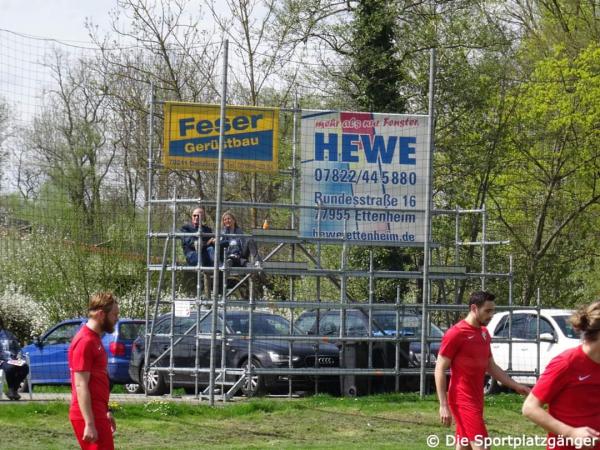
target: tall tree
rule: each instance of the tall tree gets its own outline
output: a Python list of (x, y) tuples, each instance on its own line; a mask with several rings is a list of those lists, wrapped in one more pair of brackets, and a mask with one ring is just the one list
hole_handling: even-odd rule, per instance
[(353, 10), (354, 18), (352, 25), (352, 33), (350, 61), (346, 76), (341, 80), (341, 85), (348, 87), (350, 94), (359, 108), (368, 111), (399, 113), (406, 113), (406, 100), (404, 96), (404, 89), (407, 83), (406, 68), (402, 63), (398, 49), (398, 42), (401, 38), (400, 29), (398, 25), (398, 14), (397, 3), (384, 0), (360, 0)]
[(116, 151), (107, 145), (105, 100), (104, 81), (96, 78), (90, 68), (89, 61), (79, 60), (71, 66), (62, 53), (56, 51), (53, 61), (48, 64), (58, 87), (50, 91), (43, 113), (35, 118), (32, 130), (28, 137), (31, 154), (31, 161), (35, 161), (43, 173), (58, 187), (64, 190), (72, 204), (83, 216), (81, 232), (97, 233), (95, 227), (101, 217), (101, 186), (110, 168)]
[(596, 74), (599, 69), (600, 49), (596, 44), (592, 44), (572, 60), (565, 49), (557, 49), (555, 54), (539, 61), (536, 65), (530, 80), (514, 92), (515, 111), (511, 119), (511, 131), (504, 163), (505, 170), (495, 183), (494, 198), (499, 216), (521, 254), (523, 277), (521, 286), (523, 303), (530, 304), (539, 286), (552, 286), (551, 273), (559, 271), (569, 272), (574, 252), (582, 256), (587, 250), (587, 241), (579, 239), (571, 244), (569, 254), (562, 255), (558, 250), (566, 248), (559, 240), (569, 238), (577, 228), (588, 229), (587, 223), (590, 212), (598, 208), (600, 200), (600, 146), (598, 142), (600, 123), (600, 83)]
[[(126, 145), (127, 151), (123, 156), (128, 168), (125, 178), (129, 184), (128, 190), (132, 196), (132, 169), (142, 178), (136, 181), (144, 191), (144, 200), (155, 194), (163, 198), (172, 195), (175, 187), (180, 195), (190, 195), (203, 198), (212, 198), (214, 184), (212, 174), (207, 175), (197, 171), (170, 172), (160, 171), (155, 184), (156, 193), (147, 193), (147, 159), (148, 139), (152, 138), (158, 148), (163, 139), (159, 126), (154, 127), (155, 136), (148, 136), (148, 102), (151, 84), (155, 87), (156, 100), (162, 100), (213, 103), (219, 98), (219, 77), (217, 73), (220, 44), (212, 42), (212, 30), (207, 30), (200, 20), (200, 12), (189, 0), (152, 2), (148, 0), (120, 0), (112, 14), (112, 33), (103, 37), (92, 24), (88, 25), (93, 38), (101, 51), (102, 63), (98, 65), (110, 82), (108, 88), (115, 117), (125, 119), (122, 125), (114, 130), (119, 136), (118, 140)], [(157, 108), (154, 119), (156, 125), (160, 124), (161, 111)]]
[(8, 124), (9, 112), (7, 103), (0, 97), (0, 192), (2, 191), (3, 181), (3, 170), (6, 165), (7, 156), (7, 152), (4, 147), (4, 143), (8, 137)]

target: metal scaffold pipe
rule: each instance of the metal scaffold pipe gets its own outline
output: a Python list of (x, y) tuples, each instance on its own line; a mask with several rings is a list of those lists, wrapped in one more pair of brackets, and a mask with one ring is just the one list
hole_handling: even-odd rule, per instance
[[(220, 235), (221, 237), (221, 212), (223, 184), (223, 161), (224, 139), (225, 127), (220, 127), (219, 136), (218, 164), (217, 183), (217, 195), (215, 219), (215, 253), (213, 271), (213, 286), (212, 297), (213, 301), (212, 310), (212, 323), (210, 357), (209, 398), (210, 405), (214, 406), (215, 362), (216, 334), (218, 317), (217, 312), (218, 305), (219, 279)], [(228, 52), (228, 47), (229, 43), (226, 38), (223, 47), (223, 64), (220, 119), (221, 123), (225, 123), (226, 113), (227, 84)]]

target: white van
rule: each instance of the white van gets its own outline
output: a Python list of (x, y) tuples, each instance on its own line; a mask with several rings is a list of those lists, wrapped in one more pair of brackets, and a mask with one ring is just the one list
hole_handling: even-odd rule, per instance
[[(532, 386), (538, 380), (534, 374), (537, 370), (537, 344), (533, 342), (522, 342), (526, 340), (532, 341), (537, 339), (537, 324), (538, 314), (536, 310), (518, 310), (512, 312), (512, 323), (508, 310), (496, 313), (487, 327), (492, 337), (491, 348), (494, 359), (497, 365), (506, 371), (509, 366), (509, 342), (498, 342), (499, 339), (509, 339), (509, 322), (511, 323), (512, 347), (512, 371), (525, 372), (532, 372), (532, 376), (514, 376), (515, 381)], [(568, 320), (574, 311), (559, 309), (541, 309), (539, 316), (540, 364), (540, 375), (554, 357), (566, 350), (580, 344), (580, 338)], [(499, 388), (498, 382), (487, 376), (484, 388), (486, 394), (497, 392)]]

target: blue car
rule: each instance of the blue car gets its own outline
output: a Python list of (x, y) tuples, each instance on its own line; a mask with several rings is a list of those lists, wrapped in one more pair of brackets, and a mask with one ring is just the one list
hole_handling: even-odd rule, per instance
[[(33, 343), (26, 346), (22, 349), (23, 354), (28, 354), (30, 361), (30, 374), (32, 386), (45, 384), (56, 385), (70, 385), (70, 373), (68, 365), (68, 350), (72, 339), (79, 330), (86, 322), (87, 318), (77, 318), (61, 322), (51, 328)], [(111, 384), (124, 384), (129, 392), (139, 392), (139, 387), (133, 384), (128, 372), (133, 340), (143, 332), (144, 320), (123, 318), (116, 323), (114, 333), (105, 333), (102, 339), (103, 344), (108, 357), (108, 374)]]

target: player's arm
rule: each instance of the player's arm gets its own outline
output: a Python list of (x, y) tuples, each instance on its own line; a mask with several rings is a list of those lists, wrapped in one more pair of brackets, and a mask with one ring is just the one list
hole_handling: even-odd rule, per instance
[(589, 427), (582, 427), (576, 428), (568, 425), (550, 415), (543, 407), (543, 402), (532, 393), (527, 396), (522, 408), (522, 413), (533, 422), (543, 428), (547, 431), (555, 434), (576, 439), (595, 439), (600, 438), (600, 432)]
[(488, 361), (488, 365), (486, 370), (489, 375), (498, 381), (502, 384), (506, 386), (520, 394), (525, 395), (529, 394), (531, 389), (529, 387), (516, 382), (502, 369), (496, 364), (492, 356), (491, 355)]
[(109, 410), (107, 413), (107, 418), (109, 421), (111, 425), (111, 429), (112, 433), (115, 433), (116, 429), (116, 422), (114, 417), (112, 411)]
[(91, 404), (91, 395), (89, 389), (90, 372), (76, 371), (74, 374), (74, 379), (78, 404), (85, 423), (83, 438), (84, 441), (92, 442), (96, 441), (98, 437), (94, 422), (94, 417)]
[(441, 422), (445, 425), (450, 426), (452, 422), (452, 416), (448, 405), (447, 396), (447, 389), (446, 372), (450, 367), (451, 363), (451, 359), (438, 354), (434, 373), (436, 386), (436, 391), (440, 404), (439, 413)]

